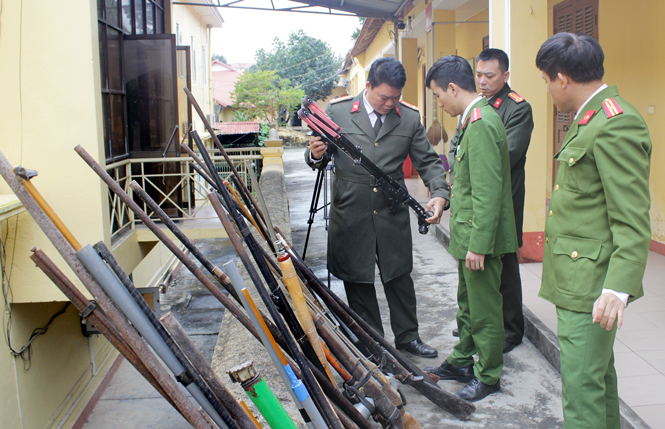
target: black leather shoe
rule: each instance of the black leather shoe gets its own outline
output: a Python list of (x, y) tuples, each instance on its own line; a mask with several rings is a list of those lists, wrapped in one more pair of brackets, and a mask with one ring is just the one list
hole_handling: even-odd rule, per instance
[(459, 333), (458, 328), (456, 328), (452, 330), (452, 335), (455, 337), (459, 337)]
[(509, 353), (511, 351), (515, 348), (518, 344), (508, 341), (504, 341), (503, 350), (503, 354)]
[(475, 377), (459, 391), (455, 395), (470, 402), (475, 402), (480, 400), (492, 393), (500, 391), (500, 380), (494, 385), (488, 385), (479, 380), (479, 379)]
[(406, 351), (412, 354), (420, 357), (429, 358), (434, 358), (438, 356), (437, 350), (424, 343), (420, 338), (417, 338), (405, 344), (397, 345), (396, 344), (396, 348), (401, 351)]
[(445, 360), (439, 367), (428, 367), (424, 368), (424, 371), (435, 375), (439, 377), (443, 380), (456, 380), (463, 383), (467, 383), (474, 378), (473, 365), (471, 365), (464, 367), (456, 367), (450, 364)]

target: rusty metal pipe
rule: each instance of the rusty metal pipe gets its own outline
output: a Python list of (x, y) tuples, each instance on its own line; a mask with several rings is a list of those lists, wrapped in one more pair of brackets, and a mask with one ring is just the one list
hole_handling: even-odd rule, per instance
[(14, 193), (18, 197), (36, 222), (81, 281), (94, 297), (109, 318), (134, 351), (146, 361), (146, 366), (165, 389), (172, 392), (172, 397), (185, 418), (196, 428), (212, 428), (212, 423), (197, 412), (194, 406), (179, 388), (137, 333), (106, 295), (78, 259), (71, 244), (26, 189), (19, 182), (18, 178), (12, 171), (11, 165), (4, 155), (0, 151), (0, 173)]
[(65, 295), (79, 311), (82, 317), (87, 318), (109, 341), (166, 400), (177, 409), (175, 404), (170, 396), (152, 375), (141, 359), (128, 345), (112, 324), (102, 315), (98, 307), (87, 299), (41, 249), (32, 248), (33, 253), (30, 257), (35, 263), (44, 273)]

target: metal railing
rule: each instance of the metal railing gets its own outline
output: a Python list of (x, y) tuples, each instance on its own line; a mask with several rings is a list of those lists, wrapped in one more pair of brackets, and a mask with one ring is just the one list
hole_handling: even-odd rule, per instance
[[(174, 221), (209, 219), (217, 219), (210, 210), (202, 212), (205, 207), (211, 206), (207, 197), (212, 187), (188, 164), (195, 161), (189, 156), (164, 158), (138, 158), (128, 159), (107, 165), (106, 170), (129, 195), (134, 195), (129, 185), (132, 181), (136, 181)], [(111, 232), (112, 239), (127, 230), (135, 228), (136, 220), (133, 212), (109, 189), (109, 205)], [(259, 146), (248, 148), (231, 148), (226, 150), (240, 176), (249, 188), (250, 192), (254, 193), (247, 175), (247, 159), (256, 164), (256, 170), (260, 171), (262, 159)], [(209, 152), (219, 174), (224, 181), (232, 173), (225, 159), (217, 150)], [(150, 209), (139, 198), (134, 199), (150, 217), (155, 217)]]

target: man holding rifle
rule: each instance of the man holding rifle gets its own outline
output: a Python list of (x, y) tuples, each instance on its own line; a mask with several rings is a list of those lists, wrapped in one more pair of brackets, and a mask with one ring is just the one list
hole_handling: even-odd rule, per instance
[[(333, 185), (328, 242), (328, 270), (343, 281), (349, 306), (383, 336), (382, 322), (374, 285), (375, 261), (378, 265), (390, 312), (390, 320), (397, 348), (421, 357), (436, 357), (438, 352), (419, 338), (414, 285), (410, 275), (412, 268), (412, 242), (409, 224), (409, 208), (398, 204), (395, 213), (391, 212), (392, 205), (366, 170), (355, 165), (349, 157), (316, 136), (311, 138), (304, 160), (313, 168), (323, 169), (334, 156), (335, 177)], [(433, 213), (427, 222), (437, 224), (450, 196), (447, 190), (446, 174), (439, 157), (428, 141), (417, 108), (400, 101), (406, 78), (405, 70), (399, 61), (393, 58), (380, 58), (371, 65), (365, 90), (354, 97), (350, 96), (333, 100), (326, 110), (327, 115), (342, 128), (342, 132), (355, 144), (361, 146), (363, 154), (386, 173), (403, 184), (404, 176), (402, 166), (408, 155), (428, 188), (432, 197), (425, 208)]]

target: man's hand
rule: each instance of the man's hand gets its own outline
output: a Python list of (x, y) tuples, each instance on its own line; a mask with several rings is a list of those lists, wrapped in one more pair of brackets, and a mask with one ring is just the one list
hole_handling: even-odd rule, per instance
[(484, 271), (484, 264), (485, 254), (479, 254), (469, 251), (468, 250), (466, 257), (466, 268), (470, 271), (479, 270)]
[(448, 200), (441, 197), (436, 197), (431, 199), (428, 203), (426, 207), (426, 211), (430, 211), (433, 207), (433, 215), (425, 220), (431, 224), (438, 224), (441, 216), (445, 208), (449, 204)]
[(617, 328), (621, 328), (623, 321), (623, 314), (625, 306), (621, 299), (612, 293), (604, 293), (594, 302), (592, 315), (593, 323), (600, 322), (600, 326), (607, 329), (608, 331), (612, 329), (615, 319), (617, 322)]
[(312, 159), (316, 160), (320, 160), (322, 158), (328, 147), (328, 144), (325, 142), (323, 142), (320, 136), (312, 136), (309, 143), (309, 147)]

